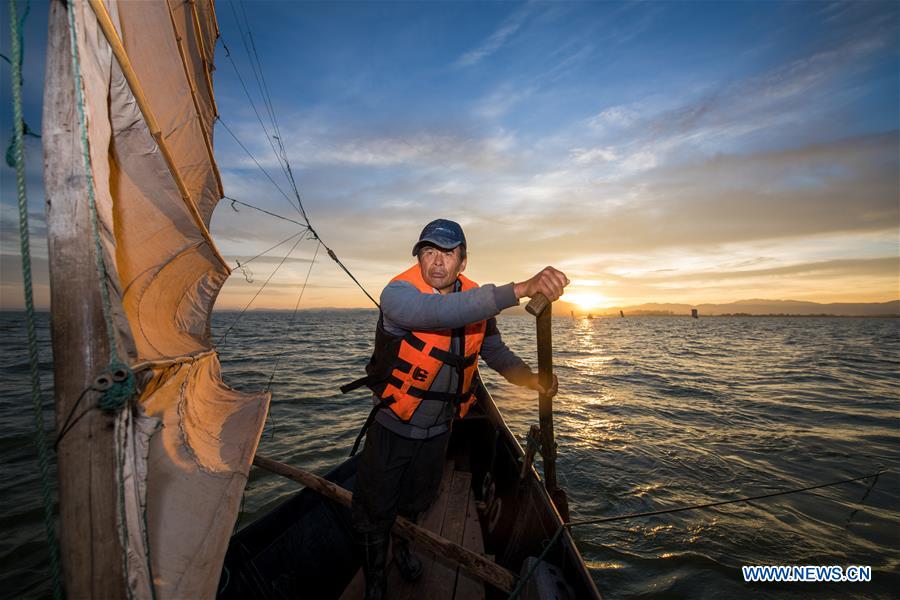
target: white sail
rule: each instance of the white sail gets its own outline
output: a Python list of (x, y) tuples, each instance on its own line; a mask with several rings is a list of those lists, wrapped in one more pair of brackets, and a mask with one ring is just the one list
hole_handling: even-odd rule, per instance
[[(134, 408), (122, 412), (116, 423), (117, 458), (120, 495), (119, 527), (126, 553), (129, 592), (136, 597), (205, 598), (214, 596), (221, 566), (268, 408), (269, 394), (243, 394), (224, 386), (210, 336), (210, 314), (219, 291), (230, 272), (208, 235), (209, 220), (222, 192), (212, 150), (212, 131), (216, 112), (210, 74), (218, 29), (210, 1), (106, 1), (104, 5), (140, 86), (128, 81), (93, 8), (87, 0), (72, 2), (98, 219), (116, 337), (122, 358), (137, 372), (140, 393)], [(45, 121), (45, 129), (79, 125)], [(153, 120), (159, 125), (161, 141), (151, 136)], [(48, 79), (48, 86), (75, 84), (70, 81)], [(47, 181), (48, 190), (62, 182)], [(147, 97), (143, 106), (136, 96)]]

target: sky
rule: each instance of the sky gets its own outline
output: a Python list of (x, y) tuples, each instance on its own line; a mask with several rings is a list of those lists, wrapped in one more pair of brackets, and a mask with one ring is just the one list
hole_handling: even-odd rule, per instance
[[(563, 298), (591, 309), (653, 302), (720, 303), (756, 298), (840, 302), (879, 302), (900, 298), (900, 31), (897, 2), (247, 2), (218, 2), (219, 39), (214, 80), (220, 117), (285, 192), (289, 187), (252, 106), (269, 121), (241, 37), (249, 25), (284, 144), (310, 220), (322, 238), (375, 297), (392, 276), (411, 265), (410, 250), (427, 221), (446, 217), (462, 223), (468, 240), (468, 276), (480, 283), (520, 282), (548, 264), (563, 270), (573, 282)], [(301, 307), (364, 307), (372, 304), (322, 251), (311, 265), (316, 243), (305, 239), (286, 260), (250, 308), (293, 308), (309, 271)], [(211, 232), (226, 259), (243, 262), (297, 232), (293, 224), (223, 200), (212, 217)], [(215, 147), (226, 195), (296, 219), (297, 212), (220, 125), (215, 126)], [(14, 173), (0, 165), (2, 259), (0, 307), (22, 306)], [(39, 132), (47, 3), (33, 1), (25, 36), (25, 122)], [(38, 305), (47, 306), (46, 247), (39, 140), (28, 139), (27, 165)], [(290, 249), (290, 242), (234, 272), (217, 300), (217, 308), (244, 308)], [(0, 63), (3, 149), (11, 126), (9, 66)], [(8, 15), (4, 6), (0, 52), (9, 54)], [(245, 80), (254, 104), (248, 100), (235, 71)]]

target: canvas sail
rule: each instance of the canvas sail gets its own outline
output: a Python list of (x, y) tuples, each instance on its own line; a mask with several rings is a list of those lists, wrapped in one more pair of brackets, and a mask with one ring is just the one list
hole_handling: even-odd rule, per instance
[[(210, 316), (217, 294), (230, 272), (208, 234), (209, 221), (222, 192), (211, 144), (216, 108), (211, 82), (212, 55), (218, 33), (212, 4), (207, 0), (138, 2), (107, 0), (103, 3), (141, 89), (129, 83), (89, 0), (74, 0), (70, 9), (53, 7), (50, 36), (69, 36), (68, 19), (73, 19), (78, 58), (75, 67), (80, 75), (92, 178), (115, 337), (121, 358), (135, 370), (139, 384), (139, 398), (116, 419), (116, 464), (120, 509), (117, 521), (123, 548), (128, 589), (132, 597), (203, 598), (214, 597), (224, 556), (268, 408), (269, 394), (243, 394), (229, 388), (221, 380), (219, 362), (210, 337)], [(77, 79), (71, 70), (50, 68), (54, 59), (49, 57), (45, 104), (58, 99), (59, 90), (72, 89)], [(45, 132), (79, 127), (58, 114), (45, 113)], [(67, 182), (54, 180), (55, 169), (47, 170), (48, 197)], [(55, 235), (63, 235), (51, 216), (51, 254)], [(153, 122), (158, 123), (162, 141), (151, 136)], [(53, 160), (53, 148), (45, 149), (47, 163)], [(142, 94), (147, 100), (143, 108), (137, 100)]]

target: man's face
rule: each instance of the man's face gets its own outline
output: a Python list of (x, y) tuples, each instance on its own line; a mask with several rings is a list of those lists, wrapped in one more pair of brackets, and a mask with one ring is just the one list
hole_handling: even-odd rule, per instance
[(454, 284), (461, 272), (465, 269), (467, 259), (461, 258), (461, 248), (457, 247), (451, 250), (446, 250), (431, 246), (424, 246), (419, 250), (418, 260), (423, 278), (430, 285), (443, 294), (451, 292)]

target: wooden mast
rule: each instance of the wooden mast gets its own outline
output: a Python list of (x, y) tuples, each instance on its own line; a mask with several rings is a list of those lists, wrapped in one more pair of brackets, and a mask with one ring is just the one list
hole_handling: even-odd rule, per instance
[[(83, 160), (81, 135), (76, 106), (66, 3), (61, 0), (52, 0), (50, 10), (43, 121), (44, 172), (50, 270), (56, 427), (57, 432), (84, 392), (109, 361), (109, 350), (105, 333), (100, 287), (95, 266), (95, 249), (87, 200), (87, 184)], [(77, 417), (90, 408), (60, 442), (58, 448), (58, 467), (61, 557), (67, 598), (126, 598), (123, 552), (117, 528), (117, 497), (113, 417), (95, 409), (97, 398), (95, 392), (87, 391), (72, 416)]]

